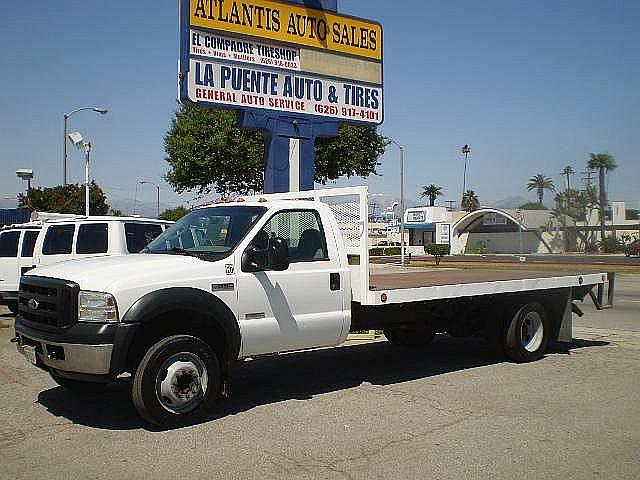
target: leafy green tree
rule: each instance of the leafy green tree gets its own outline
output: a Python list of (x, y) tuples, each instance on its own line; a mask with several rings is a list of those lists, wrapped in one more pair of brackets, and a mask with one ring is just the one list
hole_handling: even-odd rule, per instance
[(109, 211), (109, 215), (116, 217), (122, 217), (123, 215), (122, 209), (112, 208)]
[(604, 240), (606, 235), (605, 228), (606, 191), (605, 181), (606, 173), (615, 170), (617, 167), (614, 157), (608, 153), (601, 153), (597, 154), (591, 153), (587, 165), (588, 169), (599, 170), (599, 211), (601, 234), (601, 239)]
[(478, 209), (480, 206), (479, 200), (476, 194), (473, 190), (468, 190), (463, 194), (462, 203), (462, 207), (464, 211), (470, 212)]
[(430, 206), (434, 206), (436, 198), (443, 195), (442, 191), (442, 187), (438, 186), (434, 184), (423, 186), (423, 191), (420, 198), (429, 198)]
[(450, 246), (446, 244), (440, 244), (430, 243), (426, 245), (425, 244), (424, 249), (425, 253), (432, 255), (435, 259), (436, 265), (439, 265), (443, 257), (450, 254)]
[(553, 182), (550, 178), (545, 176), (542, 174), (537, 174), (529, 179), (527, 186), (528, 191), (536, 190), (537, 195), (539, 204), (542, 205), (543, 203), (544, 191), (548, 190), (552, 192), (556, 190)]
[[(33, 210), (45, 212), (74, 214), (83, 215), (85, 212), (85, 185), (70, 184), (52, 187), (36, 188), (32, 188), (30, 194), (30, 198), (23, 194), (19, 194), (19, 207), (26, 207), (30, 205)], [(90, 215), (106, 215), (109, 211), (109, 206), (107, 202), (106, 196), (101, 188), (93, 181), (90, 183), (89, 195)]]
[(160, 220), (176, 221), (178, 220), (190, 212), (191, 211), (182, 206), (172, 209), (168, 209), (161, 213), (159, 217)]
[[(193, 189), (201, 193), (207, 193), (214, 189), (221, 194), (237, 193), (244, 194), (262, 191), (265, 154), (265, 142), (262, 133), (256, 130), (238, 128), (238, 112), (231, 110), (197, 108), (189, 105), (181, 105), (176, 112), (169, 130), (164, 139), (166, 156), (170, 169), (164, 178), (179, 192)], [(342, 124), (337, 137), (332, 139), (322, 138), (316, 141), (315, 181), (322, 183), (342, 177), (360, 176), (365, 177), (376, 173), (379, 158), (384, 152), (389, 141), (377, 133), (376, 128)]]
[[(573, 236), (573, 232), (577, 233), (577, 221), (585, 221), (587, 212), (597, 204), (597, 195), (594, 187), (589, 186), (584, 190), (578, 190), (568, 189), (563, 192), (555, 194), (555, 207), (552, 211), (552, 215), (565, 230), (566, 251), (571, 251), (576, 240)], [(570, 223), (574, 229), (570, 235), (568, 227)]]

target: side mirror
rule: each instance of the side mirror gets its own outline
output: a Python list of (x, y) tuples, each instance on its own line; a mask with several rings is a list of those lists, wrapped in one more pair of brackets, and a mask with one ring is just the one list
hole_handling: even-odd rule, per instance
[(279, 237), (274, 237), (269, 239), (269, 242), (267, 250), (267, 266), (269, 270), (278, 271), (283, 271), (288, 269), (290, 264), (289, 257), (288, 245), (286, 241)]
[(250, 244), (243, 253), (241, 261), (241, 267), (243, 272), (258, 272), (267, 270), (267, 260), (266, 251), (260, 249)]
[(249, 245), (243, 253), (241, 261), (241, 267), (243, 272), (282, 271), (289, 269), (289, 258), (288, 245), (284, 239), (277, 237), (269, 238), (267, 249), (262, 249), (258, 248), (254, 245)]

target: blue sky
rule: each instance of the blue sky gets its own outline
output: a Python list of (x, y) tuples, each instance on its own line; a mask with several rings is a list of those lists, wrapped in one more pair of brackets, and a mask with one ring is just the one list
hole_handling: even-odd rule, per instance
[[(542, 172), (561, 186), (560, 170), (567, 164), (582, 172), (589, 153), (607, 151), (615, 156), (620, 167), (609, 177), (610, 197), (640, 208), (640, 28), (640, 3), (635, 1), (551, 0), (530, 1), (504, 0), (431, 2), (421, 1), (341, 0), (339, 11), (380, 21), (385, 30), (385, 121), (380, 130), (406, 146), (406, 190), (408, 198), (417, 198), (422, 184), (435, 183), (444, 187), (443, 201), (460, 197), (463, 163), (459, 148), (467, 142), (472, 147), (468, 185), (477, 192), (483, 205), (514, 196), (536, 198), (524, 188), (529, 177)], [(103, 118), (92, 112), (81, 112), (70, 119), (70, 131), (79, 130), (95, 144), (91, 174), (116, 204), (132, 198), (137, 178), (161, 183), (162, 202), (175, 207), (193, 195), (178, 196), (161, 179), (169, 165), (164, 161), (163, 140), (176, 104), (176, 62), (178, 54), (177, 1), (34, 1), (30, 2), (5, 2), (0, 37), (0, 63), (2, 70), (0, 129), (0, 200), (5, 207), (23, 186), (14, 174), (16, 168), (31, 167), (36, 171), (35, 185), (51, 186), (62, 182), (62, 113), (87, 105), (105, 105), (110, 113)], [(338, 183), (370, 185), (372, 192), (398, 196), (398, 152), (391, 146), (382, 160), (381, 177)], [(83, 179), (82, 155), (74, 149), (70, 151), (70, 181), (79, 182)], [(152, 203), (156, 191), (146, 186), (139, 191), (141, 200)]]

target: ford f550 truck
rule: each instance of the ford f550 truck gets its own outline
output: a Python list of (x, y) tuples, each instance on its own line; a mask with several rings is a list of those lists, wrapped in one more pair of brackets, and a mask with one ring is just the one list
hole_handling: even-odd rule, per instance
[(367, 187), (356, 187), (270, 195), (220, 203), (195, 209), (149, 244), (142, 254), (68, 262), (34, 269), (22, 277), (19, 292), (19, 314), (15, 323), (17, 349), (35, 365), (48, 371), (57, 383), (72, 390), (92, 389), (125, 374), (131, 374), (131, 398), (138, 412), (148, 421), (168, 428), (204, 420), (221, 398), (229, 396), (232, 366), (240, 359), (268, 354), (337, 345), (344, 341), (350, 331), (382, 329), (390, 343), (402, 347), (420, 348), (428, 345), (437, 333), (446, 332), (456, 336), (484, 334), (508, 358), (519, 363), (541, 359), (550, 340), (570, 341), (573, 303), (607, 282), (607, 274), (582, 275), (518, 271), (444, 271), (370, 275), (367, 239)]

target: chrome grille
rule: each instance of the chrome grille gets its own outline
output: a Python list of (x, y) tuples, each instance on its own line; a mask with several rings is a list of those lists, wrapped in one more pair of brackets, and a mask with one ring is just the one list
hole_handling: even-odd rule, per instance
[(23, 320), (32, 327), (48, 330), (55, 330), (68, 327), (77, 321), (77, 302), (79, 286), (72, 282), (53, 278), (25, 276), (21, 278), (19, 293), (19, 313)]

